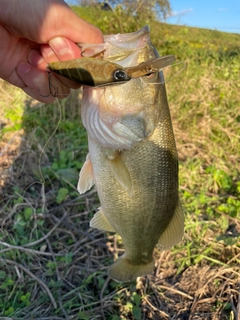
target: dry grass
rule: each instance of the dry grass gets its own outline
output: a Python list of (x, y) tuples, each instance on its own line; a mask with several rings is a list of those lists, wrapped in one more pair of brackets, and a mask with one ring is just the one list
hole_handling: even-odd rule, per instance
[[(13, 319), (110, 319), (117, 314), (127, 319), (133, 319), (133, 307), (139, 307), (134, 304), (134, 295), (138, 295), (141, 301), (139, 305), (141, 319), (229, 319), (229, 313), (234, 320), (239, 315), (240, 251), (239, 245), (227, 246), (214, 238), (214, 222), (210, 223), (208, 232), (200, 239), (203, 228), (200, 224), (193, 229), (187, 227), (184, 242), (172, 252), (156, 252), (156, 268), (153, 276), (140, 278), (134, 283), (121, 285), (107, 278), (106, 271), (113, 258), (122, 254), (123, 249), (118, 237), (107, 235), (97, 230), (89, 228), (89, 219), (99, 204), (94, 190), (83, 196), (77, 195), (59, 204), (56, 203), (56, 195), (59, 182), (53, 181), (49, 184), (42, 184), (31, 171), (32, 164), (37, 164), (41, 153), (42, 165), (47, 164), (50, 157), (42, 147), (32, 150), (33, 137), (22, 135), (20, 148), (18, 143), (14, 160), (12, 148), (6, 148), (6, 142), (2, 143), (5, 147), (4, 156), (8, 158), (8, 178), (4, 174), (5, 184), (2, 191), (1, 232), (3, 241), (1, 241), (1, 270), (5, 270), (14, 282), (14, 286), (0, 291), (1, 297), (6, 300), (8, 295), (17, 295), (18, 291), (30, 292), (30, 305), (15, 309)], [(26, 243), (21, 245), (21, 237), (14, 228), (23, 210), (30, 207), (33, 212), (26, 228), (28, 232)], [(206, 249), (211, 247), (212, 259), (220, 264), (210, 262), (207, 255), (197, 263), (193, 263), (195, 257), (206, 254)], [(231, 226), (237, 235), (240, 231), (240, 222), (233, 219)], [(194, 218), (194, 223), (201, 223), (201, 218)], [(189, 216), (186, 221), (188, 225), (193, 217)], [(22, 190), (20, 203), (16, 203)], [(199, 242), (194, 244), (194, 236)], [(19, 189), (12, 194), (15, 187)], [(195, 142), (191, 144), (197, 149)], [(185, 139), (185, 133), (181, 136)]]
[[(50, 320), (71, 319), (143, 319), (240, 320), (240, 229), (239, 212), (235, 215), (221, 211), (220, 206), (230, 199), (236, 204), (240, 197), (235, 188), (240, 176), (239, 163), (239, 140), (240, 134), (239, 107), (239, 80), (237, 76), (223, 79), (223, 71), (231, 71), (233, 67), (227, 63), (218, 68), (213, 64), (197, 66), (188, 60), (188, 68), (179, 76), (185, 83), (176, 78), (167, 84), (180, 161), (180, 190), (186, 213), (185, 239), (170, 251), (155, 252), (156, 264), (153, 276), (137, 278), (136, 282), (121, 284), (107, 278), (106, 269), (124, 251), (120, 237), (89, 228), (89, 221), (99, 205), (95, 189), (80, 197), (76, 190), (76, 183), (79, 170), (87, 152), (86, 135), (81, 128), (79, 110), (81, 100), (76, 93), (59, 105), (42, 106), (17, 93), (15, 94), (1, 81), (0, 90), (4, 92), (2, 106), (11, 105), (18, 110), (19, 100), (26, 106), (22, 129), (7, 130), (1, 135), (0, 150), (1, 159), (0, 166), (0, 307), (0, 319)], [(14, 121), (20, 120), (7, 119), (6, 113), (1, 113), (2, 128), (11, 128)], [(219, 180), (213, 175), (221, 169), (227, 174)], [(223, 185), (229, 177), (230, 190)], [(66, 194), (61, 198), (59, 194), (61, 188)], [(216, 168), (211, 172), (205, 170), (210, 167)]]

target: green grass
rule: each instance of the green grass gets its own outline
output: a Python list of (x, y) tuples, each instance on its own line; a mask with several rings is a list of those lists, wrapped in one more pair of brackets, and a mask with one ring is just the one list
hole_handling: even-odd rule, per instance
[[(87, 136), (80, 119), (81, 93), (76, 91), (67, 99), (48, 105), (33, 101), (18, 90), (1, 81), (1, 135), (0, 152), (1, 156), (0, 197), (0, 316), (15, 319), (104, 319), (110, 320), (129, 319), (171, 319), (177, 314), (179, 319), (193, 317), (197, 319), (237, 319), (240, 266), (240, 173), (239, 153), (240, 131), (240, 66), (239, 45), (240, 35), (222, 33), (217, 31), (168, 25), (152, 21), (136, 21), (131, 17), (119, 18), (119, 13), (92, 11), (87, 7), (78, 12), (84, 18), (100, 27), (105, 33), (132, 32), (148, 23), (151, 28), (151, 39), (161, 54), (174, 54), (180, 64), (165, 71), (168, 95), (179, 156), (180, 168), (180, 193), (186, 217), (184, 240), (170, 251), (155, 252), (156, 264), (155, 276), (142, 277), (129, 284), (120, 284), (107, 278), (106, 269), (123, 251), (121, 238), (89, 228), (89, 221), (100, 205), (94, 189), (84, 196), (79, 195), (76, 189), (78, 174), (87, 154)], [(184, 66), (184, 70), (177, 72)]]

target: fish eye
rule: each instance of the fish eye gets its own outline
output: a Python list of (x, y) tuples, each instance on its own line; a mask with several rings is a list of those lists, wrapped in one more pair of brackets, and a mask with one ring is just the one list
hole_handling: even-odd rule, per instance
[(115, 81), (125, 81), (130, 80), (130, 78), (124, 70), (116, 70), (113, 75)]

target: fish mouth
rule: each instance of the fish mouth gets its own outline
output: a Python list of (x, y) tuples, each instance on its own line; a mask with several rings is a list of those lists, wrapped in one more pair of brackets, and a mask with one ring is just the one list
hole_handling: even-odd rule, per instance
[(143, 28), (137, 31), (129, 33), (121, 33), (114, 35), (105, 35), (104, 38), (105, 42), (109, 43), (119, 48), (123, 48), (126, 49), (126, 47), (130, 49), (130, 48), (134, 48), (144, 46), (146, 41), (142, 41), (142, 36), (150, 33), (150, 30), (148, 26), (144, 26)]

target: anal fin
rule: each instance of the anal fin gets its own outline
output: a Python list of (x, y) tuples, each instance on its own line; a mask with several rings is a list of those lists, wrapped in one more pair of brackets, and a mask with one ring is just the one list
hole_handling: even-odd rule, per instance
[(93, 217), (90, 222), (90, 227), (99, 229), (104, 231), (115, 232), (116, 232), (109, 222), (104, 214), (100, 206), (99, 211), (97, 211)]
[(89, 154), (87, 154), (85, 163), (84, 163), (82, 167), (79, 175), (79, 179), (77, 187), (78, 192), (81, 194), (82, 194), (89, 190), (94, 184), (94, 180), (92, 164), (90, 158)]
[(178, 204), (177, 205), (173, 216), (167, 227), (161, 235), (158, 242), (158, 246), (162, 249), (165, 250), (169, 249), (175, 245), (182, 240), (184, 232), (184, 215), (181, 204), (180, 200), (178, 200)]

